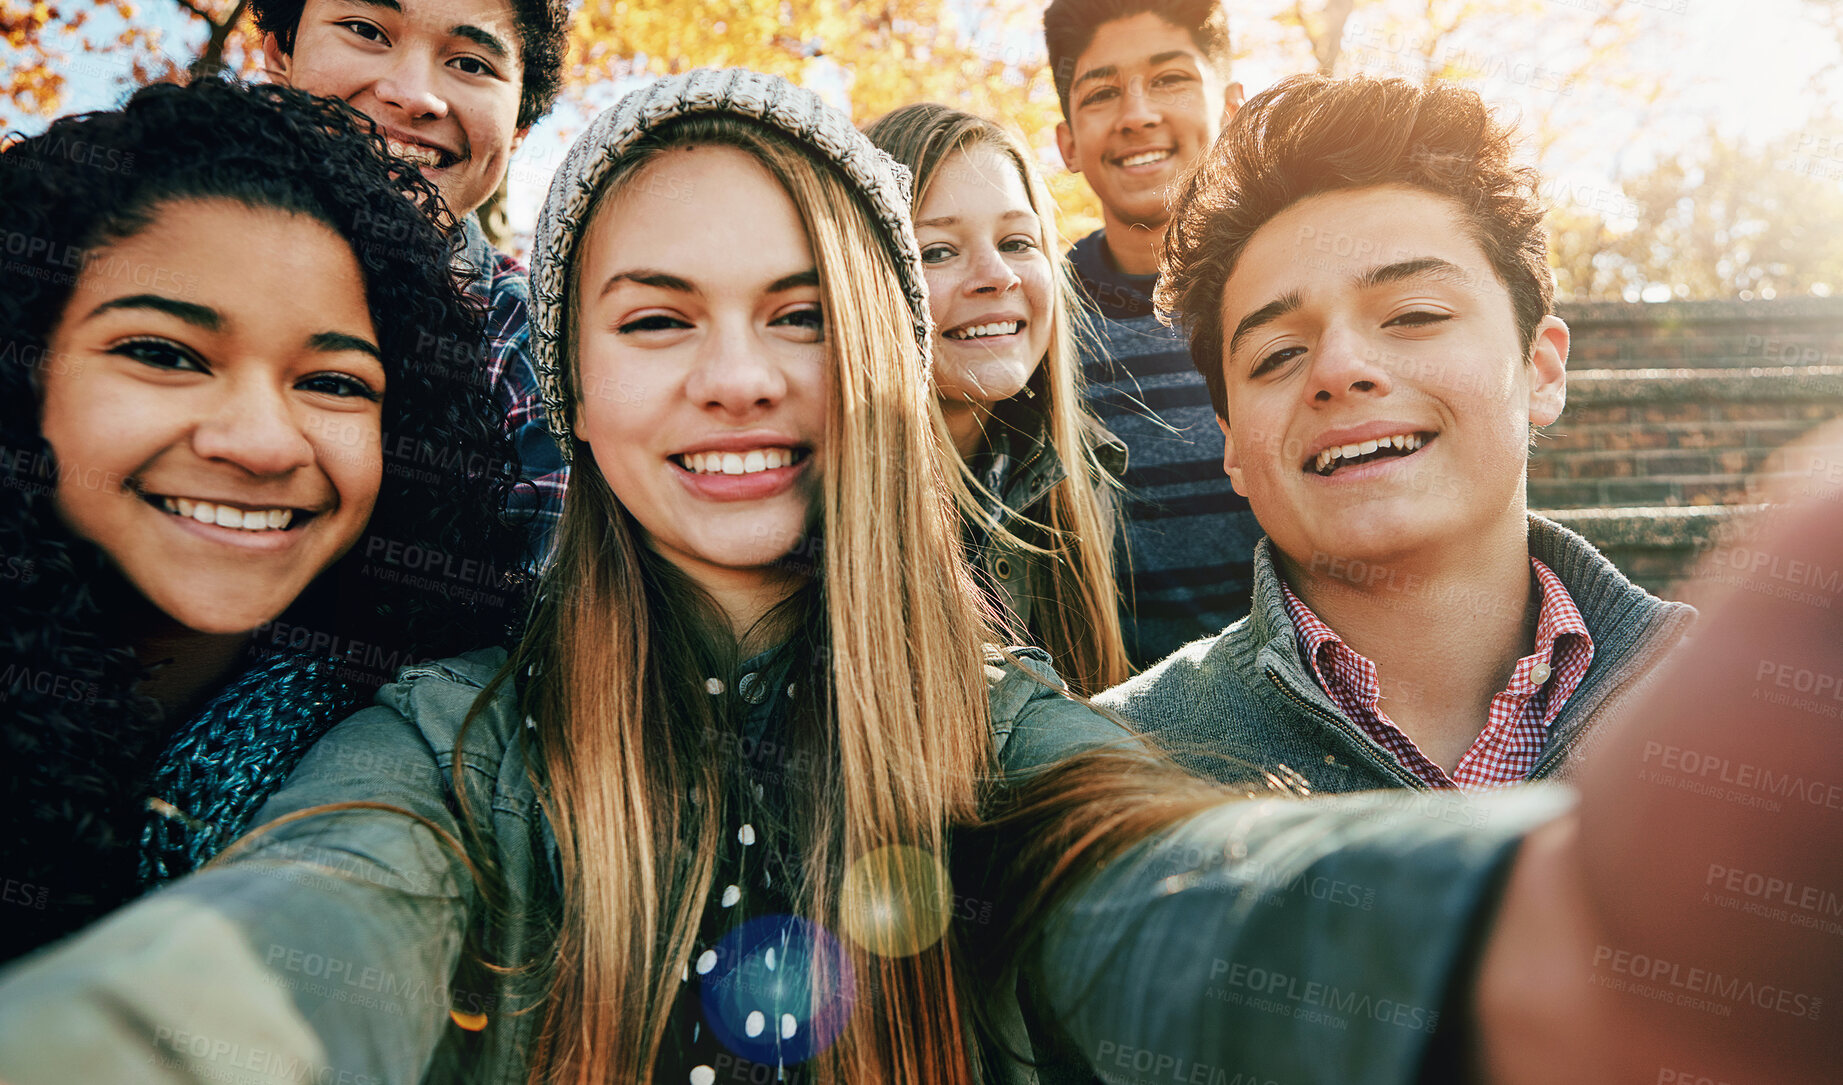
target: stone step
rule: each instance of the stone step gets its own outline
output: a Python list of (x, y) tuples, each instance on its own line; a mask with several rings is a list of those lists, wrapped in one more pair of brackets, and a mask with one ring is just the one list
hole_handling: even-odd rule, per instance
[(1843, 416), (1843, 366), (1819, 367), (1759, 367), (1738, 371), (1700, 369), (1588, 370), (1569, 374), (1568, 404), (1560, 420), (1545, 429), (1531, 458), (1529, 491), (1532, 504), (1563, 508), (1745, 504), (1750, 476), (1771, 468), (1772, 453), (1825, 421)]
[[(1843, 364), (1815, 366), (1753, 366), (1742, 368), (1571, 369), (1568, 375), (1568, 408), (1562, 417), (1566, 420), (1575, 409), (1637, 404), (1693, 403), (1726, 403), (1843, 400)], [(1608, 418), (1604, 420), (1641, 420), (1628, 417), (1622, 419)]]
[(1773, 339), (1751, 347), (1744, 343), (1679, 341), (1656, 345), (1627, 343), (1598, 350), (1570, 349), (1570, 366), (1612, 370), (1639, 370), (1680, 366), (1721, 370), (1744, 370), (1752, 367), (1792, 365), (1803, 366), (1843, 366), (1843, 337), (1828, 336), (1808, 341)]
[(1784, 365), (1815, 366), (1843, 365), (1843, 298), (1803, 298), (1745, 302), (1733, 301), (1672, 302), (1656, 304), (1596, 303), (1587, 304), (1561, 303), (1556, 309), (1574, 333), (1570, 359), (1578, 366), (1618, 369), (1681, 365), (1714, 368)]
[(1629, 507), (1540, 510), (1540, 514), (1576, 531), (1592, 543), (1628, 577), (1652, 593), (1669, 599), (1690, 596), (1688, 578), (1697, 571), (1698, 560), (1716, 545), (1724, 528), (1738, 519), (1758, 513), (1764, 505), (1717, 505), (1697, 507)]

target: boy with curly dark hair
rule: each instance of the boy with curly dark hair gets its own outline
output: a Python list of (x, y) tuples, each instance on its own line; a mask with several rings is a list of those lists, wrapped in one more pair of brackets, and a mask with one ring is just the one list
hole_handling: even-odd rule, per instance
[(317, 95), (340, 98), (370, 117), (385, 133), (392, 153), (416, 165), (435, 186), (462, 229), (460, 262), (489, 309), (486, 344), (444, 344), (444, 349), (485, 366), (523, 457), (526, 478), (513, 497), (512, 514), (531, 523), (535, 554), (546, 552), (567, 481), (567, 471), (547, 435), (542, 402), (528, 356), (528, 282), (524, 266), (488, 242), (474, 214), (499, 186), (518, 143), (557, 100), (569, 21), (568, 0), (251, 0), (267, 69), (274, 80)]
[(1082, 174), (1102, 205), (1104, 227), (1075, 244), (1068, 255), (1080, 281), (1093, 334), (1085, 344), (1091, 408), (1128, 447), (1125, 546), (1119, 547), (1126, 641), (1135, 665), (1145, 666), (1197, 637), (1216, 632), (1247, 611), (1250, 577), (1247, 555), (1259, 533), (1245, 501), (1234, 492), (1220, 470), (1222, 450), (1203, 383), (1188, 365), (1183, 335), (1160, 323), (1152, 305), (1159, 251), (1175, 183), (1205, 151), (1240, 98), (1240, 87), (1227, 83), (1228, 26), (1221, 0), (1054, 0), (1043, 16), (1046, 44), (1064, 119), (1055, 135), (1068, 168)]
[(1553, 290), (1535, 172), (1512, 165), (1513, 139), (1476, 94), (1446, 85), (1297, 76), (1251, 99), (1181, 190), (1165, 239), (1158, 303), (1179, 317), (1225, 438), (1224, 468), (1260, 521), (1252, 614), (1099, 699), (1173, 744), (1300, 772), (1316, 790), (1485, 787), (1566, 773), (1598, 719), (1633, 695), (1689, 627), (1691, 608), (1647, 595), (1579, 536), (1527, 511), (1526, 478), (1531, 436), (1564, 408), (1569, 329), (1553, 312)]

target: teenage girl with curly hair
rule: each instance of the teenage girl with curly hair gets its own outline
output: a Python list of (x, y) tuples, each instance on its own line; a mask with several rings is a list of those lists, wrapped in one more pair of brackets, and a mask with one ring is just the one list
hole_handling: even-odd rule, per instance
[(370, 122), (343, 105), (290, 90), (206, 82), (146, 87), (119, 110), (66, 118), (0, 152), (0, 337), (0, 436), (5, 448), (0, 535), (6, 578), (0, 745), (7, 827), (0, 835), (0, 867), (30, 905), (12, 910), (0, 959), (25, 951), (204, 861), (235, 837), (315, 737), (363, 703), (400, 665), (502, 637), (518, 604), (518, 533), (497, 517), (516, 465), (464, 345), (478, 344), (480, 316), (453, 281), (433, 187), (387, 156)]

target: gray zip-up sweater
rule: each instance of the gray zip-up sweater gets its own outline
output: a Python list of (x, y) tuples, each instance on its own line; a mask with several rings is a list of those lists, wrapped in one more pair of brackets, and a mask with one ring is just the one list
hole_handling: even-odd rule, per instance
[[(1096, 697), (1095, 703), (1153, 734), (1189, 768), (1221, 779), (1234, 780), (1283, 766), (1303, 776), (1314, 792), (1343, 792), (1393, 787), (1428, 788), (1426, 784), (1348, 718), (1318, 685), (1298, 647), (1269, 540), (1263, 537), (1255, 547), (1253, 612), (1215, 636), (1193, 642), (1139, 676)], [(1696, 612), (1689, 605), (1659, 600), (1628, 580), (1585, 539), (1550, 520), (1529, 516), (1529, 551), (1559, 576), (1585, 621), (1594, 644), (1593, 663), (1553, 724), (1533, 778), (1565, 776), (1570, 763), (1584, 752), (1594, 723), (1633, 697), (1689, 628)]]

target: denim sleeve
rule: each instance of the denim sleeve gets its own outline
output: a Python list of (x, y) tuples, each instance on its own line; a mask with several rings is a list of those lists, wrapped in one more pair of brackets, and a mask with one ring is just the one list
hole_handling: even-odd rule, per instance
[(1049, 914), (1039, 952), (1028, 966), (1038, 1014), (1048, 1014), (1067, 1049), (1110, 1085), (1145, 1082), (1378, 1085), (1415, 1082), (1448, 995), (1469, 966), (1465, 949), (1495, 901), (1503, 873), (1524, 834), (1564, 812), (1574, 799), (1567, 789), (1536, 786), (1471, 798), (1410, 792), (1228, 802), (1144, 842), (1093, 874)]
[(1013, 661), (992, 669), (1002, 673), (991, 690), (992, 724), (1002, 741), (1000, 763), (1008, 782), (1015, 784), (1079, 753), (1101, 749), (1140, 752), (1145, 749), (1126, 726), (1067, 696), (1046, 654), (1037, 649), (1011, 648)]
[[(449, 1016), (449, 985), (474, 887), (451, 843), (457, 832), (434, 755), (418, 730), (391, 708), (379, 706), (347, 719), (318, 743), (259, 816), (267, 824), (218, 862), (114, 914), (109, 919), (0, 973), (0, 1078), (12, 1085), (82, 1082), (337, 1082), (347, 1085), (418, 1082)], [(365, 802), (364, 808), (324, 811), (314, 808), (341, 802)]]

